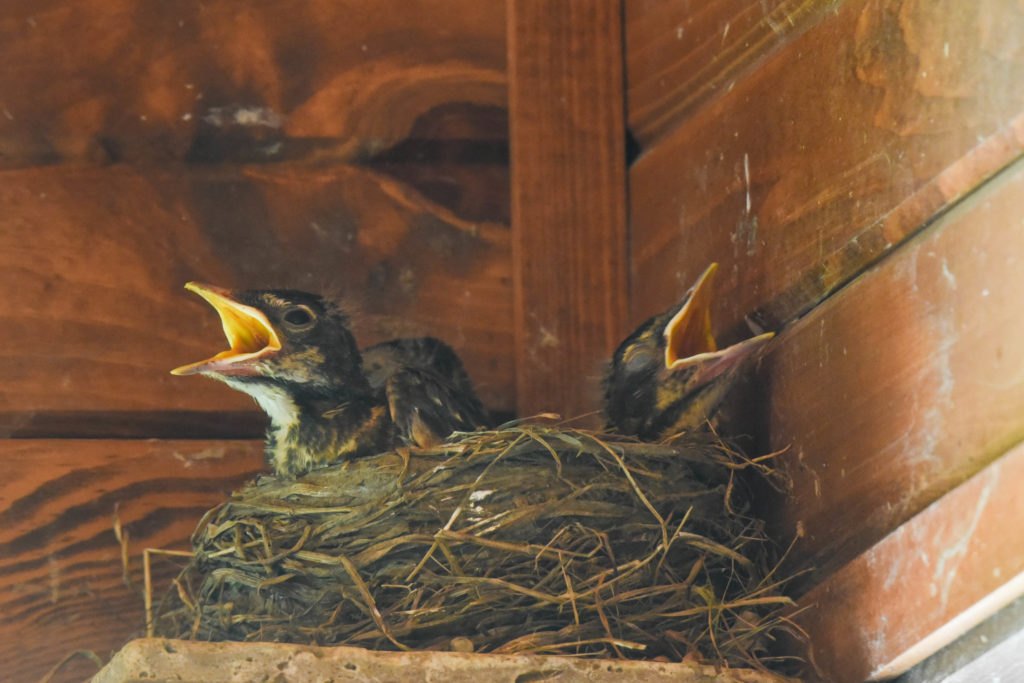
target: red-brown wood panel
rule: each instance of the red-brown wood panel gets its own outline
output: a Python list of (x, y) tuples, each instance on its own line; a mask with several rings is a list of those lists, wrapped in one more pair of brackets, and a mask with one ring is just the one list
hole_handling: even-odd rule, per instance
[[(144, 548), (187, 549), (189, 536), (203, 513), (264, 468), (260, 442), (44, 439), (40, 440), (0, 440), (0, 457), (5, 473), (0, 485), (0, 677), (8, 681), (35, 681), (75, 649), (89, 649), (106, 659), (128, 639), (145, 633), (141, 554)], [(79, 680), (95, 672), (95, 667), (81, 658), (70, 665), (57, 680)], [(130, 587), (122, 580), (122, 549), (115, 534), (115, 519), (122, 527), (130, 563)], [(161, 562), (155, 584), (162, 595), (175, 571), (173, 563)]]
[(810, 578), (820, 581), (1024, 438), (1024, 320), (1020, 305), (1024, 276), (1024, 161), (1019, 161), (877, 265), (779, 335), (762, 368), (772, 400), (767, 408), (771, 447), (789, 449), (779, 460), (794, 484), (785, 500), (765, 504), (778, 518), (781, 536), (801, 536), (792, 555), (794, 567), (816, 569)]
[(451, 103), (504, 107), (506, 102), (504, 4), (471, 0), (316, 0), (300, 3), (180, 0), (169, 4), (135, 0), (44, 0), (5, 3), (0, 29), (0, 166), (51, 163), (67, 160), (112, 161), (224, 160), (269, 161), (305, 156), (349, 160), (372, 155), (406, 138), (420, 116)]
[[(112, 437), (117, 440), (27, 439), (0, 442), (5, 474), (0, 493), (0, 679), (34, 680), (76, 647), (106, 655), (142, 629), (139, 554), (144, 546), (182, 547), (200, 514), (263, 466), (258, 441), (143, 441), (144, 436), (256, 436), (264, 420), (247, 398), (211, 381), (170, 377), (169, 368), (210, 355), (225, 345), (215, 313), (180, 287), (190, 279), (233, 287), (300, 287), (337, 297), (352, 314), (356, 336), (363, 345), (394, 336), (434, 334), (456, 346), (489, 407), (507, 413), (515, 405), (509, 205), (505, 5), (473, 0), (314, 0), (300, 5), (259, 1), (147, 3), (138, 0), (10, 2), (0, 17), (0, 308), (0, 377), (0, 436)], [(115, 510), (129, 537), (133, 588), (121, 582), (120, 551), (113, 532)], [(92, 672), (84, 660), (75, 660), (59, 680), (78, 680)], [(174, 567), (159, 570), (163, 586)]]
[(715, 326), (729, 339), (748, 334), (745, 317), (773, 330), (806, 311), (1016, 157), (1024, 150), (1024, 43), (1024, 8), (1015, 0), (989, 0), (977, 3), (925, 3), (908, 0), (847, 0), (825, 13), (815, 26), (792, 38), (751, 74), (730, 83), (725, 92), (699, 106), (630, 169), (631, 270), (633, 279), (631, 314), (638, 321), (673, 302), (711, 260), (720, 262), (720, 312)]
[(826, 11), (837, 4), (834, 0), (626, 0), (625, 6), (628, 121), (630, 130), (643, 149), (652, 147), (697, 108), (711, 98), (728, 92), (737, 81), (751, 74), (775, 51), (816, 23)]
[(509, 43), (510, 121), (517, 403), (521, 415), (553, 410), (570, 418), (597, 409), (602, 365), (623, 335), (627, 298), (627, 253), (621, 3), (584, 0), (509, 0)]
[(1024, 547), (1016, 533), (1024, 527), (1024, 498), (1019, 490), (1024, 479), (1024, 446), (1018, 446), (967, 481), (954, 489), (804, 596), (800, 606), (810, 607), (797, 618), (810, 634), (816, 663), (822, 668), (826, 680), (837, 683), (889, 678), (906, 671), (1024, 593)]
[[(169, 376), (169, 368), (205, 357), (225, 346), (217, 316), (204, 302), (181, 289), (186, 280), (199, 280), (230, 287), (297, 287), (339, 296), (353, 313), (357, 339), (364, 344), (399, 335), (435, 334), (460, 351), (487, 404), (501, 410), (512, 406), (511, 258), (507, 226), (465, 221), (390, 178), (343, 164), (320, 169), (298, 164), (256, 166), (148, 168), (49, 167), (0, 171), (0, 317), (5, 331), (0, 347), (0, 413), (8, 431), (46, 424), (56, 414), (87, 411), (101, 421), (105, 412), (142, 413), (175, 422), (169, 411), (236, 412), (253, 408), (248, 398), (212, 381)], [(179, 436), (189, 436), (200, 421), (179, 420)], [(102, 430), (86, 423), (71, 433), (102, 434)], [(175, 434), (172, 423), (160, 433)]]

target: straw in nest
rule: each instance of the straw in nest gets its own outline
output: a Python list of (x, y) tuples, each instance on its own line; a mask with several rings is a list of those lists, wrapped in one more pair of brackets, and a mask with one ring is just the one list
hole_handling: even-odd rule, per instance
[(252, 640), (351, 645), (388, 649), (448, 649), (454, 636), (468, 649), (490, 652), (681, 658), (690, 653), (736, 665), (768, 664), (765, 647), (774, 632), (790, 626), (780, 615), (790, 601), (781, 595), (774, 550), (765, 538), (761, 522), (746, 515), (732, 489), (733, 473), (742, 468), (768, 469), (765, 464), (745, 459), (710, 436), (688, 437), (670, 444), (648, 444), (603, 434), (541, 426), (507, 426), (494, 431), (460, 434), (442, 448), (418, 452), (397, 451), (344, 463), (290, 481), (264, 476), (206, 515), (193, 536), (195, 558), (178, 579), (155, 624), (159, 635), (214, 640)]

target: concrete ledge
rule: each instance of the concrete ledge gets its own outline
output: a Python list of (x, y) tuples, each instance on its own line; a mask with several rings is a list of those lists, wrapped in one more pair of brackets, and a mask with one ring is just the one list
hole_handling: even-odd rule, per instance
[(586, 659), (550, 656), (473, 654), (453, 652), (379, 652), (350, 647), (319, 647), (270, 643), (198, 642), (154, 638), (134, 640), (126, 644), (93, 679), (93, 683), (117, 683), (266, 681), (272, 683), (325, 681), (352, 683), (419, 680), (446, 683), (537, 683), (549, 681), (560, 683), (669, 683), (780, 683), (789, 679), (750, 670), (722, 669), (690, 662), (671, 663)]

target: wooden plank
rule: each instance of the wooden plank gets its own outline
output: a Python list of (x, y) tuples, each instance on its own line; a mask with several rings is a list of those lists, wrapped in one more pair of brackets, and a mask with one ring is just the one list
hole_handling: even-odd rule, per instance
[(819, 21), (826, 11), (838, 3), (833, 0), (628, 0), (625, 4), (627, 101), (629, 130), (644, 149), (651, 147), (706, 101), (729, 90), (735, 82), (748, 76), (777, 50)]
[(824, 679), (838, 683), (887, 678), (900, 674), (1024, 594), (1024, 546), (1011, 531), (1024, 527), (1024, 498), (1020, 494), (1020, 482), (1024, 480), (1024, 445), (1018, 446), (921, 512), (803, 597), (801, 603), (810, 606), (798, 619), (812, 637), (815, 661), (823, 669)]
[[(343, 164), (323, 169), (277, 164), (270, 166), (153, 169), (66, 167), (0, 171), (0, 290), (0, 319), (5, 330), (0, 347), (0, 412), (6, 433), (52, 415), (101, 414), (105, 412), (160, 414), (161, 434), (174, 434), (174, 411), (183, 411), (178, 436), (195, 436), (204, 422), (188, 412), (219, 413), (254, 409), (248, 398), (214, 382), (169, 376), (169, 368), (210, 355), (225, 345), (216, 315), (200, 300), (181, 290), (190, 279), (236, 287), (297, 287), (339, 297), (354, 316), (356, 337), (363, 345), (394, 336), (433, 334), (447, 340), (462, 354), (484, 400), (494, 409), (509, 410), (512, 401), (511, 260), (507, 226), (463, 220), (389, 178)], [(73, 433), (103, 434), (94, 425)]]
[[(263, 468), (261, 442), (240, 442), (121, 440), (0, 440), (0, 457), (6, 474), (0, 482), (0, 657), (5, 681), (35, 681), (75, 649), (91, 649), (105, 659), (128, 639), (144, 633), (141, 554), (146, 547), (187, 549), (187, 540), (202, 514)], [(113, 531), (116, 518), (126, 534), (132, 587), (122, 581), (121, 547)], [(57, 680), (79, 680), (95, 672), (95, 666), (78, 659)], [(161, 562), (156, 586), (167, 587), (175, 565)]]
[(752, 75), (736, 82), (729, 92), (707, 102), (630, 168), (632, 311), (636, 321), (671, 304), (712, 260), (720, 263), (721, 312), (715, 326), (726, 341), (749, 335), (745, 317), (773, 330), (807, 311), (928, 221), (1021, 154), (1024, 144), (1024, 60), (1019, 59), (1024, 11), (1015, 0), (995, 0), (988, 5), (847, 0), (808, 31), (788, 42)]
[(162, 639), (147, 639), (131, 642), (96, 679), (94, 683), (123, 683), (127, 681), (154, 680), (214, 681), (224, 679), (224, 671), (231, 671), (235, 681), (342, 681), (348, 683), (419, 680), (452, 683), (476, 683), (481, 679), (503, 683), (551, 680), (580, 683), (793, 683), (766, 671), (719, 667), (694, 661), (666, 662), (574, 658), (565, 656), (424, 651), (388, 652), (346, 646), (328, 647), (274, 643), (199, 642)]
[(784, 501), (764, 501), (765, 509), (775, 511), (781, 537), (802, 536), (793, 553), (794, 568), (816, 568), (809, 581), (821, 580), (1024, 438), (1024, 357), (1024, 317), (1020, 313), (1019, 293), (1024, 291), (1024, 159), (1015, 164), (876, 266), (782, 333), (763, 364), (764, 380), (772, 389), (767, 421), (771, 447), (790, 449), (780, 461), (793, 484)]
[(521, 416), (549, 409), (571, 417), (596, 409), (601, 364), (624, 334), (627, 293), (625, 191), (621, 3), (584, 0), (510, 0), (508, 6), (514, 293), (516, 347), (517, 405)]
[(4, 438), (166, 438), (249, 439), (263, 438), (268, 421), (266, 414), (250, 406), (240, 410), (221, 409), (215, 412), (199, 410), (101, 410), (85, 408), (71, 411), (15, 412), (0, 413), (0, 425)]
[(0, 165), (17, 166), (73, 160), (110, 161), (265, 161), (311, 157), (349, 160), (371, 156), (405, 138), (419, 117), (453, 103), (505, 108), (506, 104), (504, 7), (501, 3), (472, 0), (314, 0), (297, 5), (289, 3), (185, 0), (171, 4), (124, 0), (99, 7), (88, 0), (45, 0), (10, 4), (0, 19)]
[(375, 171), (395, 178), (413, 187), (424, 196), (452, 211), (457, 216), (469, 221), (488, 221), (510, 225), (509, 187), (508, 113), (506, 107), (483, 107), (467, 104), (453, 104), (440, 107), (420, 117), (406, 138), (396, 145), (361, 162)]

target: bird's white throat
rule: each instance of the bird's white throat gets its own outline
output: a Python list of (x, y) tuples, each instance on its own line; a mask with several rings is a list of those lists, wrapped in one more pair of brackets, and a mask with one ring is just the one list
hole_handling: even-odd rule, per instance
[(217, 377), (233, 388), (251, 396), (260, 407), (270, 418), (272, 430), (282, 434), (298, 422), (299, 416), (298, 406), (287, 392), (280, 388), (258, 382), (249, 382), (236, 380), (230, 377), (221, 376)]

